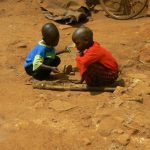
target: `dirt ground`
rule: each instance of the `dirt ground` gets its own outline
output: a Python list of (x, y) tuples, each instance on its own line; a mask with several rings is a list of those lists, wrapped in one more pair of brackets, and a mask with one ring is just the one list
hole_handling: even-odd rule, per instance
[[(33, 89), (30, 83), (30, 77), (27, 76), (23, 68), (23, 64), (26, 56), (33, 47), (41, 38), (40, 30), (43, 24), (51, 21), (46, 19), (37, 4), (36, 0), (0, 0), (0, 70), (0, 150), (89, 150), (150, 150), (150, 18), (146, 17), (133, 20), (122, 21), (114, 20), (105, 16), (103, 11), (93, 15), (93, 21), (89, 21), (85, 25), (93, 29), (95, 40), (100, 42), (103, 46), (109, 49), (117, 59), (119, 63), (121, 72), (120, 77), (126, 82), (124, 87), (118, 86), (114, 93), (102, 92), (72, 92), (68, 91), (64, 92), (48, 91)], [(71, 43), (71, 35), (76, 27), (69, 27), (55, 23), (61, 32), (61, 38), (57, 49), (63, 49), (67, 44)], [(61, 70), (65, 64), (70, 64), (75, 65), (75, 63), (68, 54), (61, 54), (62, 62), (59, 68)], [(71, 52), (74, 56), (75, 51)]]

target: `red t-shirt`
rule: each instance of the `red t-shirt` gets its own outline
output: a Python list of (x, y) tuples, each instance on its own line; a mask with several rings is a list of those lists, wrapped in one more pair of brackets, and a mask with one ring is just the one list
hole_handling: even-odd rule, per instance
[(86, 50), (85, 51), (83, 56), (77, 56), (76, 60), (77, 64), (78, 69), (79, 68), (81, 76), (82, 76), (85, 71), (87, 70), (90, 65), (96, 62), (98, 62), (107, 68), (111, 69), (113, 71), (118, 71), (118, 65), (116, 60), (108, 50), (100, 46), (102, 45), (98, 44), (100, 43), (94, 42), (93, 46)]

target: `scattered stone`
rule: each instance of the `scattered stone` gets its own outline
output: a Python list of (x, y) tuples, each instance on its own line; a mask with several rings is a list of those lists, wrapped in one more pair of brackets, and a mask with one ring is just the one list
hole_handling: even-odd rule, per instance
[(128, 130), (128, 134), (131, 135), (135, 135), (140, 132), (138, 131), (140, 130), (133, 128), (131, 128), (129, 132)]
[(122, 67), (125, 68), (129, 68), (135, 66), (136, 62), (135, 64), (135, 61), (131, 60), (127, 60), (125, 63), (125, 65), (124, 63)]
[(105, 102), (99, 102), (97, 107), (95, 108), (98, 110), (105, 107)]
[(149, 77), (145, 74), (141, 73), (130, 73), (127, 75), (131, 78), (134, 78), (132, 82), (132, 83), (136, 84), (140, 82), (141, 82), (142, 79), (147, 79)]
[(116, 95), (120, 95), (124, 94), (127, 90), (127, 89), (123, 87), (117, 86), (114, 92), (112, 92)]
[(39, 97), (39, 99), (46, 100), (47, 100), (47, 96), (43, 94), (40, 94)]
[(40, 102), (35, 103), (34, 108), (36, 109), (40, 109), (44, 107), (44, 105), (43, 101), (38, 101)]
[(87, 114), (85, 114), (81, 116), (81, 120), (82, 119), (86, 120), (91, 119), (91, 115)]
[(123, 134), (125, 132), (121, 129), (115, 129), (111, 132), (119, 134)]
[(24, 0), (22, 0), (17, 0), (17, 2), (20, 2)]
[(92, 144), (92, 141), (88, 138), (84, 138), (83, 141), (86, 146), (87, 144), (87, 146)]
[(150, 62), (150, 49), (149, 51), (150, 47), (150, 43), (148, 42), (147, 42), (144, 47), (140, 52), (139, 57), (139, 61), (143, 63), (144, 64), (149, 64)]
[(91, 120), (83, 120), (85, 121), (81, 121), (82, 126), (88, 128), (86, 127), (90, 127), (92, 123)]
[(51, 121), (55, 123), (59, 122), (54, 118), (53, 117)]
[(124, 146), (122, 146), (116, 143), (112, 143), (112, 144), (109, 148), (108, 150), (123, 150), (124, 148)]
[(101, 119), (99, 118), (93, 118), (92, 121), (93, 125), (97, 128), (98, 128), (101, 121)]
[(27, 48), (27, 44), (23, 42), (19, 42), (17, 45), (18, 48)]
[(118, 123), (116, 120), (111, 117), (108, 117), (102, 120), (101, 121), (97, 128), (97, 130), (100, 134), (102, 136), (106, 137), (111, 135), (112, 130), (116, 127), (117, 127), (117, 123)]
[(124, 46), (128, 44), (121, 42), (119, 43)]
[(114, 107), (117, 108), (121, 106), (124, 102), (123, 102), (119, 97), (115, 99), (114, 102)]
[(29, 127), (29, 122), (25, 121), (22, 121), (20, 122), (16, 124), (15, 123), (16, 128), (21, 129), (25, 129)]
[(55, 100), (49, 103), (49, 108), (51, 108), (57, 111), (67, 111), (76, 107), (76, 106), (68, 102), (59, 100)]
[(82, 118), (81, 124), (85, 127), (90, 127), (92, 123), (91, 119), (91, 115), (87, 114), (83, 114), (85, 115), (81, 115), (81, 120)]
[(124, 119), (124, 118), (117, 116), (118, 117), (114, 117), (116, 121), (117, 121), (121, 124), (126, 121)]
[(130, 136), (129, 135), (124, 133), (125, 134), (121, 134), (116, 140), (118, 143), (124, 146), (128, 145), (130, 141)]
[(69, 90), (69, 92), (67, 91), (63, 93), (63, 96), (68, 98), (72, 96), (72, 94)]
[(140, 79), (133, 79), (133, 81), (131, 85), (129, 86), (132, 88), (136, 87), (141, 81)]
[(126, 96), (125, 101), (133, 101), (141, 103), (143, 103), (143, 97), (141, 96), (137, 96), (135, 97), (127, 97)]

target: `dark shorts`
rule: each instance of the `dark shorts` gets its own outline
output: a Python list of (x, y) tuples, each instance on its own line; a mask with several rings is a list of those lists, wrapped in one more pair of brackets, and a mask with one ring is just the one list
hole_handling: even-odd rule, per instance
[[(33, 65), (29, 65), (31, 66), (25, 67), (25, 69), (26, 73), (31, 76), (32, 76), (36, 79), (41, 80), (48, 78), (51, 72), (51, 71), (37, 69), (36, 71), (33, 71)], [(50, 66), (52, 66), (57, 67), (60, 63), (61, 61), (59, 57), (57, 56), (56, 55), (55, 59), (45, 59), (43, 64)]]
[(89, 67), (87, 71), (83, 74), (83, 78), (84, 78), (87, 85), (90, 86), (105, 86), (113, 84), (118, 77), (118, 72), (113, 71), (109, 69), (98, 63), (95, 63), (90, 66)]

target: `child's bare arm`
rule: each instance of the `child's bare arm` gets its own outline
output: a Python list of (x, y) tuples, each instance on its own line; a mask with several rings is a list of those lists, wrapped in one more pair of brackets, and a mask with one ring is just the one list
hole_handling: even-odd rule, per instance
[(56, 55), (58, 55), (64, 53), (70, 53), (71, 52), (70, 48), (66, 47), (65, 49), (58, 51), (56, 51)]
[(57, 67), (50, 66), (43, 64), (39, 67), (39, 69), (44, 70), (50, 70), (55, 73), (59, 73), (60, 72)]

